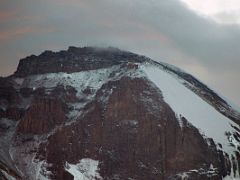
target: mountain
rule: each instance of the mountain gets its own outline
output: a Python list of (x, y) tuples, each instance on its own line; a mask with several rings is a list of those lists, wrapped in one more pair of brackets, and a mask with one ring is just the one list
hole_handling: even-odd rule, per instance
[(240, 113), (229, 103), (208, 87), (191, 75), (171, 65), (154, 61), (149, 58), (114, 48), (70, 47), (65, 51), (56, 52), (46, 51), (38, 56), (33, 55), (20, 60), (18, 68), (13, 75), (0, 79), (0, 179), (41, 180), (49, 179), (56, 180), (158, 180), (178, 180), (182, 179), (201, 180), (240, 179)]

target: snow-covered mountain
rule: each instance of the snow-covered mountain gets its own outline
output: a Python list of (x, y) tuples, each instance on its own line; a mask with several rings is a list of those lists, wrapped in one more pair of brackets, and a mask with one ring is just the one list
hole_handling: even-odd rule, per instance
[(67, 51), (53, 52), (47, 51), (38, 56), (30, 56), (20, 61), (17, 71), (11, 76), (4, 78), (0, 78), (0, 179), (26, 179), (35, 180), (54, 179), (59, 180), (130, 179), (138, 180), (157, 179), (197, 179), (201, 180), (210, 179), (240, 179), (240, 114), (227, 101), (191, 75), (169, 64), (157, 62), (143, 56), (113, 48), (102, 49), (89, 47), (82, 48), (70, 47)]

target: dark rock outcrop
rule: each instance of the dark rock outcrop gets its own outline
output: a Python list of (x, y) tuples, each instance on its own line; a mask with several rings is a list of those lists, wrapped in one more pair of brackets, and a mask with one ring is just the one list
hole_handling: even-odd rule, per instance
[(14, 76), (19, 77), (24, 77), (29, 75), (49, 73), (64, 72), (69, 72), (67, 73), (75, 72), (91, 70), (102, 68), (110, 67), (111, 66), (120, 64), (124, 62), (143, 62), (146, 58), (142, 56), (137, 55), (133, 53), (121, 51), (115, 48), (109, 48), (105, 49), (89, 47), (79, 48), (74, 47), (70, 47), (67, 51), (54, 52), (50, 51), (44, 51), (41, 55), (37, 56), (33, 55), (26, 58), (20, 60), (17, 71), (15, 72)]
[(36, 98), (32, 103), (30, 107), (25, 114), (18, 125), (18, 132), (23, 133), (41, 134), (49, 132), (52, 129), (57, 125), (64, 122), (65, 120), (65, 113), (64, 106), (62, 102), (56, 99), (46, 98)]

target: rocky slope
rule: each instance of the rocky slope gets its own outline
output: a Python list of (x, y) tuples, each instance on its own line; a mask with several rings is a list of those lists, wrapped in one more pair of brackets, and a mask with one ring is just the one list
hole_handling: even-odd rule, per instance
[(192, 76), (168, 64), (156, 62), (146, 57), (112, 48), (101, 49), (90, 47), (81, 48), (71, 47), (66, 51), (55, 52), (47, 51), (38, 56), (31, 56), (21, 60), (17, 70), (12, 76), (0, 79), (0, 179), (21, 179), (38, 180), (51, 179), (55, 180), (98, 179), (108, 180), (127, 179), (143, 180), (150, 179), (195, 179), (203, 180), (212, 179), (240, 179), (239, 173), (240, 165), (240, 114), (227, 102), (208, 87)]

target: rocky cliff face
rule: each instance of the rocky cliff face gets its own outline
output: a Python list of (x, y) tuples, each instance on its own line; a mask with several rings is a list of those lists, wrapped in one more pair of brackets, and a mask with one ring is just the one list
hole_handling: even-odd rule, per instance
[(18, 132), (23, 133), (41, 134), (49, 132), (51, 129), (65, 121), (65, 114), (62, 102), (57, 99), (45, 98), (41, 98), (43, 99), (37, 99), (33, 101), (23, 117), (20, 121), (18, 125)]
[(24, 77), (28, 75), (41, 74), (47, 73), (66, 72), (72, 73), (73, 72), (78, 72), (82, 71), (93, 70), (101, 68), (105, 68), (120, 64), (126, 62), (126, 61), (131, 62), (143, 62), (145, 58), (132, 53), (120, 51), (119, 49), (114, 48), (102, 49), (90, 47), (79, 48), (73, 47), (69, 47), (68, 51), (61, 51), (56, 53), (51, 51), (46, 51), (39, 56), (35, 56), (33, 55), (21, 60), (20, 61), (18, 68), (14, 75), (18, 77)]
[[(239, 178), (240, 158), (240, 146), (239, 113), (213, 91), (190, 75), (172, 66), (162, 63), (158, 63), (145, 57), (111, 48), (110, 49), (80, 48), (70, 47), (67, 51), (55, 52), (46, 51), (39, 56), (31, 56), (20, 61), (19, 66), (15, 74), (7, 78), (0, 79), (0, 138), (0, 178), (5, 179), (54, 179), (58, 180), (89, 179), (134, 179), (138, 180), (155, 179), (197, 179), (202, 180), (206, 179)], [(211, 128), (212, 124), (222, 128)], [(184, 100), (180, 98), (186, 96)]]

